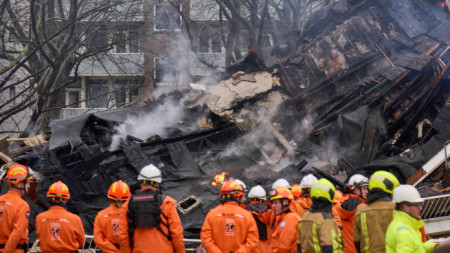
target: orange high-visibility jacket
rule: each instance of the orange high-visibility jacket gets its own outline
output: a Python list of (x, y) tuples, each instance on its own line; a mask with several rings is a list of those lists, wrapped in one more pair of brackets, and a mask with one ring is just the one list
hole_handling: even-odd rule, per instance
[(80, 218), (76, 215), (69, 212), (62, 206), (52, 206), (49, 210), (39, 214), (36, 218), (36, 231), (40, 244), (41, 252), (72, 252), (84, 246), (85, 236), (83, 225)]
[[(136, 252), (168, 252), (166, 253), (174, 252), (178, 253), (185, 252), (183, 229), (175, 206), (176, 200), (166, 195), (160, 207), (162, 212), (166, 215), (169, 228), (169, 230), (163, 225), (160, 226), (166, 235), (170, 232), (171, 239), (169, 242), (168, 238), (155, 227), (137, 227), (134, 232), (133, 239), (133, 248), (130, 247), (129, 228), (127, 214), (128, 206), (121, 207), (121, 212), (119, 230), (119, 243), (121, 252), (125, 253)], [(167, 220), (161, 215), (162, 222)]]
[[(353, 194), (346, 194), (343, 199), (343, 201), (336, 205), (336, 209), (338, 212), (342, 222), (343, 227), (342, 234), (345, 244), (344, 253), (357, 253), (355, 246), (353, 236), (354, 216), (358, 208), (364, 205), (366, 201), (358, 196)], [(354, 210), (346, 210), (341, 206), (348, 201), (352, 201), (352, 197), (362, 202), (356, 206)]]
[(276, 223), (276, 217), (274, 213), (272, 208), (270, 208), (260, 214), (252, 211), (251, 213), (256, 215), (264, 224), (268, 225), (268, 229), (269, 228), (273, 229), (275, 227)]
[(230, 201), (220, 205), (209, 211), (205, 219), (201, 232), (201, 243), (208, 253), (215, 253), (230, 252), (239, 253), (254, 252), (257, 246), (258, 240), (258, 233), (256, 223), (251, 213), (243, 209), (235, 202)]
[(120, 211), (126, 204), (119, 209), (112, 204), (111, 203), (109, 207), (104, 209), (98, 213), (95, 219), (94, 224), (94, 242), (102, 252), (109, 253), (116, 253), (120, 252), (118, 247), (119, 241), (118, 230), (120, 222)]
[(296, 253), (297, 251), (298, 226), (301, 219), (297, 214), (293, 212), (285, 213), (277, 216), (277, 223), (272, 235), (272, 253)]
[[(271, 242), (272, 236), (271, 238), (272, 232), (272, 228), (268, 225), (263, 222), (255, 215), (254, 218), (257, 219), (266, 225), (267, 240), (259, 240), (258, 243), (255, 253), (270, 253), (271, 251)], [(261, 204), (261, 203), (257, 201), (253, 201), (249, 203), (248, 207), (252, 207), (250, 206), (255, 205)]]
[(306, 212), (308, 212), (309, 209), (312, 205), (312, 200), (313, 199), (309, 198), (309, 194), (308, 197), (301, 197), (297, 199), (296, 198), (296, 202), (301, 206), (301, 212), (299, 214), (300, 217), (303, 217)]
[(5, 246), (0, 248), (1, 252), (9, 253), (16, 252), (14, 253), (25, 252), (23, 250), (15, 248), (19, 245), (24, 245), (28, 240), (28, 220), (30, 213), (30, 209), (28, 204), (21, 198), (20, 194), (10, 189), (6, 194), (0, 196), (0, 244), (4, 244)]
[[(312, 205), (312, 199), (311, 199), (308, 194), (308, 197), (301, 197), (295, 200), (301, 207), (300, 212), (298, 212), (300, 217), (303, 217), (305, 213), (309, 211), (309, 210)], [(331, 214), (335, 219), (338, 227), (342, 227), (342, 223), (338, 213), (335, 207), (332, 207)]]

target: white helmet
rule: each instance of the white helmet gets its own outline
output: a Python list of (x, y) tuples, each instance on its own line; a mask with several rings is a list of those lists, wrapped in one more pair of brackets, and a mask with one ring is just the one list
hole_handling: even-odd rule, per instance
[(356, 174), (351, 177), (350, 176), (349, 183), (350, 186), (352, 190), (353, 189), (358, 186), (367, 186), (369, 181), (370, 180), (366, 177), (360, 174)]
[(248, 189), (244, 182), (238, 179), (234, 179), (235, 182), (242, 186), (244, 192), (246, 192)]
[(301, 188), (311, 188), (314, 183), (319, 180), (314, 176), (315, 175), (309, 174), (305, 176), (304, 176), (301, 181), (300, 184)]
[(162, 179), (161, 175), (161, 171), (156, 167), (152, 164), (151, 164), (142, 168), (139, 174), (137, 179), (138, 181), (145, 180), (150, 180), (159, 183), (161, 183)]
[(400, 185), (396, 187), (395, 188), (393, 192), (393, 202), (398, 203), (404, 202), (415, 203), (420, 203), (424, 201), (421, 197), (419, 192), (418, 191), (414, 186), (410, 185)]
[(252, 187), (249, 192), (248, 195), (249, 198), (254, 198), (266, 200), (266, 193), (264, 189), (259, 185)]
[(277, 187), (284, 187), (290, 189), (291, 187), (289, 183), (286, 179), (281, 178), (277, 180), (272, 184), (272, 189), (275, 189)]

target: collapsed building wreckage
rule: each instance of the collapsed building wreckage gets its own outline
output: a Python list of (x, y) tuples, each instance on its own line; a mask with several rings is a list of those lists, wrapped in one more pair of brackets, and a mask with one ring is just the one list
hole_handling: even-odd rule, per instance
[[(379, 0), (375, 1), (341, 1), (322, 8), (312, 18), (304, 34), (296, 44), (285, 48), (263, 49), (256, 59), (247, 59), (229, 69), (231, 77), (216, 85), (204, 86), (207, 91), (174, 91), (142, 106), (134, 106), (91, 114), (52, 122), (50, 142), (39, 145), (10, 150), (8, 155), (13, 161), (29, 165), (39, 174), (38, 184), (28, 198), (32, 211), (30, 222), (31, 239), (35, 238), (33, 217), (48, 207), (44, 194), (51, 183), (59, 179), (67, 183), (71, 191), (69, 210), (81, 216), (87, 233), (92, 233), (93, 221), (97, 212), (107, 206), (106, 191), (113, 181), (121, 179), (128, 183), (132, 189), (137, 189), (137, 174), (144, 165), (153, 163), (163, 171), (162, 191), (178, 200), (178, 207), (186, 238), (198, 238), (205, 215), (218, 201), (219, 187), (211, 184), (217, 174), (241, 179), (250, 186), (260, 184), (267, 189), (276, 178), (286, 178), (294, 185), (308, 172), (331, 180), (338, 186), (342, 186), (348, 176), (357, 172), (369, 175), (375, 170), (384, 169), (395, 173), (403, 184), (410, 178), (428, 177), (417, 185), (424, 196), (442, 195), (450, 190), (450, 170), (440, 163), (431, 171), (419, 170), (423, 165), (441, 150), (450, 136), (448, 125), (450, 118), (449, 80), (450, 50), (450, 16), (425, 0), (403, 0), (391, 1)], [(129, 119), (151, 134), (144, 137), (127, 132), (133, 127)], [(159, 124), (162, 131), (147, 130), (152, 124)], [(175, 116), (168, 120), (175, 106), (178, 110)], [(442, 208), (448, 211), (450, 203), (444, 203)], [(3, 183), (2, 192), (8, 187)], [(418, 169), (422, 174), (414, 175)]]

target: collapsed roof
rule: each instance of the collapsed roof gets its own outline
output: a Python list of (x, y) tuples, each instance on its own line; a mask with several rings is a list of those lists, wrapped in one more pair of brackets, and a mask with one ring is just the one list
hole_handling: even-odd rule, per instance
[[(356, 172), (368, 175), (378, 169), (391, 170), (404, 183), (428, 160), (443, 148), (444, 142), (450, 138), (448, 127), (450, 113), (449, 109), (450, 21), (447, 13), (425, 0), (369, 1), (352, 1), (348, 0), (326, 6), (316, 13), (305, 33), (293, 47), (264, 50), (259, 54), (258, 71), (250, 73), (245, 64), (232, 69), (236, 72), (232, 77), (217, 84), (204, 87), (207, 91), (177, 91), (161, 97), (141, 107), (137, 106), (96, 113), (54, 122), (52, 126), (52, 136), (48, 144), (12, 151), (8, 154), (16, 161), (27, 164), (40, 174), (40, 180), (31, 204), (34, 215), (46, 207), (45, 192), (53, 181), (61, 180), (68, 184), (71, 191), (70, 211), (81, 215), (87, 233), (92, 231), (93, 220), (97, 212), (107, 205), (106, 192), (112, 182), (121, 178), (133, 188), (137, 189), (137, 172), (145, 165), (152, 163), (161, 169), (163, 174), (163, 193), (183, 202), (178, 206), (186, 237), (198, 238), (205, 214), (218, 203), (219, 187), (211, 185), (215, 175), (227, 171), (229, 177), (240, 178), (251, 187), (259, 183), (268, 190), (275, 178), (285, 178), (295, 185), (307, 172), (328, 178), (338, 185), (342, 185), (347, 177)], [(440, 182), (439, 186), (426, 191), (428, 195), (441, 194), (450, 184), (450, 172), (440, 167), (432, 179), (421, 182), (424, 186)]]

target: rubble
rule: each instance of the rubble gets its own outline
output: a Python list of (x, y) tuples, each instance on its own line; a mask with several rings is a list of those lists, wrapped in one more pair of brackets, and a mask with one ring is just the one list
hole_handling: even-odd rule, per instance
[[(312, 173), (319, 177), (326, 177), (339, 187), (354, 173), (369, 175), (377, 169), (391, 170), (403, 184), (441, 150), (450, 136), (448, 129), (449, 115), (450, 18), (447, 13), (425, 0), (367, 1), (341, 1), (316, 13), (305, 32), (295, 45), (275, 49), (269, 54), (267, 48), (256, 58), (254, 51), (244, 60), (228, 69), (224, 80), (214, 85), (190, 85), (194, 90), (178, 91), (149, 100), (145, 105), (98, 112), (51, 123), (52, 135), (50, 141), (33, 147), (22, 147), (8, 153), (14, 162), (27, 164), (40, 174), (32, 208), (32, 216), (46, 207), (45, 191), (53, 181), (63, 180), (71, 190), (70, 211), (80, 215), (88, 233), (92, 232), (92, 225), (96, 213), (108, 204), (105, 194), (111, 182), (121, 179), (129, 184), (132, 190), (137, 190), (137, 173), (142, 166), (151, 163), (162, 170), (163, 178), (162, 191), (180, 201), (178, 205), (186, 238), (198, 238), (205, 214), (217, 204), (219, 187), (211, 184), (215, 176), (225, 171), (229, 177), (242, 179), (249, 187), (259, 184), (268, 189), (276, 178), (286, 178), (292, 183), (298, 183), (305, 174)], [(111, 149), (112, 141), (118, 133), (118, 129), (131, 119), (151, 115), (154, 123), (169, 116), (151, 114), (169, 101), (182, 101), (178, 116), (160, 133), (149, 133), (144, 137), (128, 135), (119, 139), (118, 148)], [(450, 171), (440, 164), (418, 185), (423, 196), (443, 195), (450, 185)], [(140, 124), (141, 129), (149, 129), (150, 125)]]

